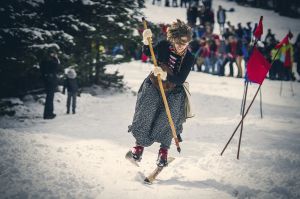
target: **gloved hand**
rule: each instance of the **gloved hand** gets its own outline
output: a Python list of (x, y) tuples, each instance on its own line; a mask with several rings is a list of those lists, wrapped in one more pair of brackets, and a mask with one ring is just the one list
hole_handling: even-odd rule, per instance
[(154, 67), (153, 70), (153, 71), (154, 76), (158, 76), (158, 74), (159, 74), (162, 80), (166, 80), (167, 78), (167, 72), (163, 71), (162, 68), (158, 67)]
[(150, 37), (151, 38), (152, 37), (152, 33), (151, 29), (145, 29), (143, 32), (143, 41), (141, 41), (145, 44), (143, 45), (149, 45), (148, 38)]

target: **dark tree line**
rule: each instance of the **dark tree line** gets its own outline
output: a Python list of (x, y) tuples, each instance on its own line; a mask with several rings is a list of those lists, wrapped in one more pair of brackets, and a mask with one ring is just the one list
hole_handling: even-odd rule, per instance
[(284, 16), (295, 17), (299, 18), (300, 16), (300, 1), (298, 0), (235, 0), (238, 4), (245, 5), (249, 5), (255, 7), (261, 8), (274, 10), (274, 11), (279, 13), (279, 14)]
[[(104, 65), (112, 63), (127, 61), (131, 52), (137, 47), (137, 43), (140, 39), (138, 35), (134, 33), (139, 25), (141, 16), (140, 10), (144, 5), (144, 0), (32, 0), (1, 0), (0, 6), (0, 97), (17, 96), (24, 94), (28, 91), (43, 87), (40, 75), (39, 64), (48, 51), (55, 48), (59, 53), (59, 57), (63, 68), (73, 65), (77, 71), (79, 80), (83, 86), (87, 85), (96, 84), (106, 87), (114, 86), (119, 87), (123, 87), (122, 77), (117, 72), (114, 74), (106, 74)], [(121, 43), (124, 47), (123, 57), (117, 59), (108, 52), (115, 46)]]

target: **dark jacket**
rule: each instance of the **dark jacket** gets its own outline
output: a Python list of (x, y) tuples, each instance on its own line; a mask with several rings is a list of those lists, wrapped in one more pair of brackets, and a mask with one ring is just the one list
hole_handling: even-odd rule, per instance
[[(171, 73), (168, 73), (167, 80), (178, 85), (182, 85), (185, 81), (194, 63), (194, 57), (189, 49), (188, 48), (185, 54), (185, 55), (181, 57), (181, 56), (174, 54), (172, 50), (173, 48), (172, 44), (168, 41), (164, 40), (158, 43), (154, 48), (154, 52), (156, 53), (156, 57), (159, 66), (163, 66), (161, 65), (167, 66), (170, 71), (171, 69)], [(147, 56), (151, 56), (149, 46), (145, 45), (143, 47), (143, 51)]]
[(78, 85), (77, 80), (76, 78), (72, 79), (70, 78), (66, 78), (64, 81), (63, 89), (63, 93), (65, 93), (66, 88), (68, 92), (75, 93), (78, 91)]
[(59, 61), (57, 58), (53, 57), (50, 56), (48, 59), (44, 59), (40, 64), (40, 68), (42, 76), (42, 78), (44, 82), (46, 91), (50, 91), (54, 92), (57, 86), (58, 82), (57, 78), (57, 74), (59, 69)]
[(59, 67), (59, 62), (57, 58), (53, 57), (50, 56), (48, 59), (44, 59), (40, 64), (40, 69), (43, 77), (50, 75), (56, 75), (58, 73)]
[(195, 25), (197, 21), (198, 13), (197, 7), (191, 7), (187, 9), (187, 19), (188, 23), (193, 24), (191, 25)]
[(200, 20), (200, 24), (205, 26), (206, 24), (207, 23), (214, 24), (214, 14), (211, 10), (206, 8), (205, 10), (200, 12), (199, 15)]
[(218, 10), (217, 13), (217, 22), (220, 24), (224, 24), (226, 21), (226, 10), (222, 9), (220, 10)]

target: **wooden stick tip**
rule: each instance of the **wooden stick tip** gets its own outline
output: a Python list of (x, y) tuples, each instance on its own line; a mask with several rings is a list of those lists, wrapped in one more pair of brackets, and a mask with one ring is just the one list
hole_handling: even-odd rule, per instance
[(178, 154), (179, 153), (181, 152), (181, 148), (179, 147), (177, 147)]

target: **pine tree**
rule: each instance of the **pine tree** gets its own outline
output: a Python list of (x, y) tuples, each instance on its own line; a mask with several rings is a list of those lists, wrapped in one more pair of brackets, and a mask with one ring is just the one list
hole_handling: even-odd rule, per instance
[[(0, 91), (1, 89), (0, 97), (21, 95), (30, 89), (42, 87), (39, 71), (39, 63), (43, 56), (49, 49), (54, 48), (60, 51), (60, 58), (63, 66), (67, 67), (71, 65), (75, 65), (78, 72), (79, 78), (84, 85), (90, 85), (94, 83), (108, 87), (113, 86), (122, 87), (122, 76), (118, 76), (118, 73), (112, 74), (105, 74), (105, 65), (127, 60), (130, 53), (130, 47), (135, 46), (140, 38), (133, 34), (139, 22), (140, 16), (139, 10), (144, 4), (144, 0), (113, 0), (111, 1), (101, 0), (21, 0), (15, 1), (3, 0), (0, 4), (0, 47), (1, 51), (0, 56)], [(108, 53), (112, 48), (121, 43), (126, 51), (122, 59), (116, 59)]]

